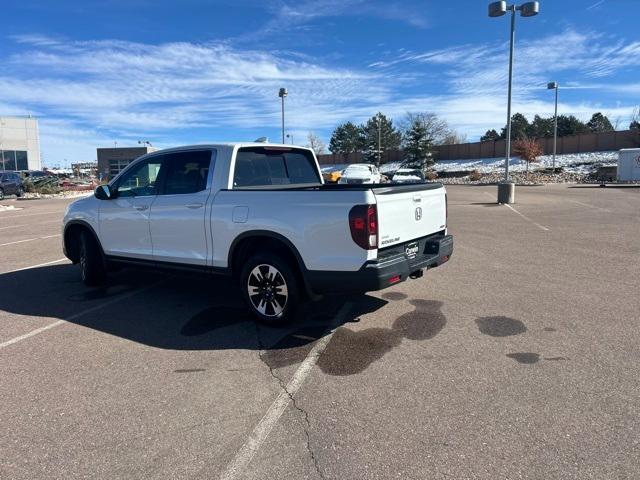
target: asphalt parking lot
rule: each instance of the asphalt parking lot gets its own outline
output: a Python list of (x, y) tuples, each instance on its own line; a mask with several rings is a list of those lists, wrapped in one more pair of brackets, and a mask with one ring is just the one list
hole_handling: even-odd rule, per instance
[(295, 323), (285, 328), (259, 327), (247, 316), (234, 286), (225, 280), (124, 270), (112, 275), (107, 286), (90, 289), (80, 283), (78, 270), (62, 258), (59, 222), (68, 200), (2, 201), (21, 209), (0, 213), (0, 479), (100, 478), (349, 479), (353, 478), (454, 479), (640, 479), (640, 295), (640, 189), (560, 186), (519, 187), (514, 208), (495, 205), (495, 187), (449, 186), (449, 231), (456, 237), (453, 260), (420, 279), (358, 297), (328, 297), (303, 309)]

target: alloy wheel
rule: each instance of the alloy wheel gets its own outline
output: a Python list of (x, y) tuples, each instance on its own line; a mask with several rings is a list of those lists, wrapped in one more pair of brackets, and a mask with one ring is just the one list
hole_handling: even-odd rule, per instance
[(268, 317), (277, 317), (281, 315), (286, 307), (288, 296), (288, 290), (286, 280), (280, 271), (272, 265), (264, 264), (259, 264), (249, 274), (247, 282), (248, 296), (254, 308), (261, 314)]

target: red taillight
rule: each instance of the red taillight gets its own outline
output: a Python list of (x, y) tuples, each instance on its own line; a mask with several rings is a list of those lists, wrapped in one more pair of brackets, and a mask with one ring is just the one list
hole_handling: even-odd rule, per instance
[(377, 248), (378, 234), (377, 209), (375, 205), (356, 205), (349, 211), (349, 224), (352, 238), (356, 244), (363, 248), (368, 250)]
[(390, 278), (389, 281), (390, 284), (396, 283), (400, 281), (401, 280), (401, 276), (400, 275), (396, 275), (396, 276)]

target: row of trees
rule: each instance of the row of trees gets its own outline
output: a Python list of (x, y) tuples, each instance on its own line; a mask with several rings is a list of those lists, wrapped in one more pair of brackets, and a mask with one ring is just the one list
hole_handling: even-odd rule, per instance
[[(397, 128), (392, 121), (380, 112), (360, 125), (349, 122), (338, 125), (333, 131), (328, 149), (333, 153), (348, 154), (360, 152), (368, 162), (377, 163), (386, 151), (404, 149), (405, 159), (432, 163), (431, 154), (434, 145), (443, 145), (464, 143), (467, 139), (451, 128), (446, 121), (431, 112), (407, 113)], [(522, 113), (517, 113), (512, 116), (512, 125), (511, 136), (512, 140), (541, 138), (553, 136), (555, 118), (536, 115), (531, 123)], [(587, 123), (572, 115), (558, 115), (558, 137), (582, 133), (614, 131), (614, 127), (606, 115), (596, 112)], [(318, 136), (309, 132), (307, 146), (313, 149), (318, 155), (324, 153), (326, 146)], [(506, 139), (506, 125), (499, 134), (495, 129), (489, 130), (481, 137), (481, 141)], [(640, 129), (640, 107), (636, 107), (632, 115), (629, 129)]]
[(348, 122), (338, 125), (333, 132), (329, 145), (329, 150), (333, 153), (349, 154), (359, 152), (363, 154), (365, 160), (372, 163), (378, 164), (384, 152), (403, 149), (407, 160), (424, 161), (432, 163), (431, 152), (434, 145), (458, 143), (466, 140), (446, 124), (448, 123), (430, 112), (408, 113), (397, 128), (384, 113), (379, 112), (362, 124), (358, 125)]
[[(606, 132), (615, 130), (615, 129), (608, 117), (599, 112), (593, 114), (591, 118), (588, 122), (584, 122), (572, 115), (558, 115), (558, 136), (560, 137), (582, 133), (597, 132)], [(535, 115), (533, 121), (529, 122), (527, 118), (521, 113), (516, 113), (511, 118), (511, 140), (530, 137), (535, 138), (551, 137), (554, 133), (554, 117), (543, 117)], [(488, 130), (481, 138), (481, 141), (499, 140), (506, 138), (506, 125), (499, 134), (495, 129)], [(640, 128), (640, 123), (633, 118), (629, 128)]]

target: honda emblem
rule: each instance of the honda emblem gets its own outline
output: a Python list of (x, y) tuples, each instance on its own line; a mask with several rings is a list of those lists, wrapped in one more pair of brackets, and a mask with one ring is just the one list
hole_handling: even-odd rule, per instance
[(421, 220), (422, 216), (422, 209), (421, 207), (417, 207), (415, 211), (415, 220), (417, 221)]

